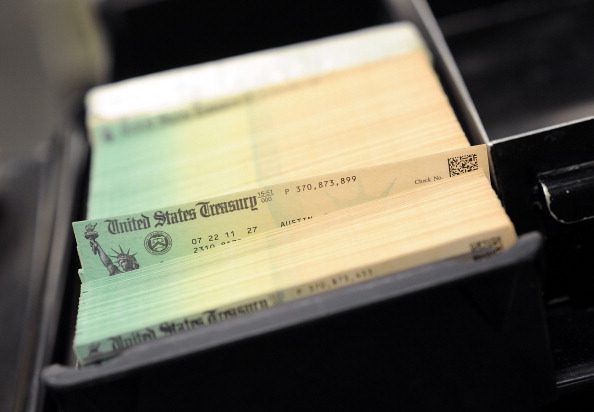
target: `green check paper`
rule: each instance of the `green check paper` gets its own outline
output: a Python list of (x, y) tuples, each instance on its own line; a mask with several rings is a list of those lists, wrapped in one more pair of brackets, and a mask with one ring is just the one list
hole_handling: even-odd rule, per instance
[(470, 171), (481, 169), (488, 175), (489, 169), (485, 145), (480, 145), (389, 164), (329, 174), (225, 195), (136, 213), (72, 223), (82, 265), (81, 280), (86, 281), (121, 274), (191, 254), (199, 254), (205, 251), (238, 242), (251, 235), (296, 224), (327, 213), (393, 194), (431, 182), (443, 180)]

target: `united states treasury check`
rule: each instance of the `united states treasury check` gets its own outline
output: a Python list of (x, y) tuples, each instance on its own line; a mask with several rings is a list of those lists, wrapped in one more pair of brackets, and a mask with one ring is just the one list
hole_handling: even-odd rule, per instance
[[(81, 364), (85, 365), (114, 357), (128, 348), (150, 341), (221, 322), (315, 295), (408, 269), (427, 262), (428, 256), (435, 260), (468, 255), (469, 245), (486, 238), (498, 237), (506, 248), (515, 242), (515, 233), (510, 225), (495, 232), (478, 232), (471, 238), (465, 238), (399, 257), (393, 260), (377, 262), (363, 267), (352, 268), (344, 272), (338, 273), (313, 280), (301, 281), (297, 277), (293, 283), (281, 290), (265, 290), (247, 299), (217, 307), (194, 307), (188, 302), (179, 302), (180, 314), (160, 321), (109, 336), (87, 340), (80, 339), (75, 340), (74, 349)], [(197, 302), (204, 300), (194, 296), (190, 301)], [(233, 290), (227, 294), (234, 297)], [(241, 284), (243, 288), (250, 286)], [(286, 274), (289, 279), (291, 274)]]
[(204, 251), (236, 242), (248, 236), (275, 228), (289, 226), (330, 212), (403, 191), (428, 183), (450, 178), (472, 171), (482, 169), (489, 177), (489, 168), (486, 145), (478, 145), (394, 163), (328, 174), (244, 191), (136, 213), (72, 223), (82, 266), (81, 277), (82, 282), (119, 274), (190, 254), (198, 254)]

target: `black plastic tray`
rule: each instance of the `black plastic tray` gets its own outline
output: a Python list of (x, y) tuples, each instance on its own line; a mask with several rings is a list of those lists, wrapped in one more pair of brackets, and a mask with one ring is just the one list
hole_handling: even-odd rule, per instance
[[(469, 262), (449, 261), (441, 262), (268, 310), (254, 315), (135, 347), (106, 363), (77, 370), (65, 357), (43, 370), (42, 381), (62, 411), (239, 410), (262, 408), (275, 410), (368, 409), (383, 410), (441, 410), (522, 411), (539, 410), (557, 398), (560, 377), (554, 366), (549, 339), (541, 289), (545, 271), (542, 254), (543, 238), (536, 231), (524, 234), (512, 249), (485, 260)], [(114, 80), (157, 70), (301, 40), (386, 22), (390, 19), (378, 1), (357, 0), (296, 3), (289, 8), (295, 13), (268, 25), (278, 7), (262, 1), (248, 10), (208, 6), (200, 18), (208, 20), (210, 15), (233, 13), (232, 38), (216, 32), (196, 30), (193, 43), (200, 46), (202, 39), (217, 38), (231, 48), (208, 46), (191, 48), (177, 60), (168, 56), (183, 37), (193, 14), (184, 12), (192, 2), (175, 0), (148, 2), (146, 7), (132, 6), (144, 2), (102, 1), (115, 57)], [(447, 57), (447, 44), (430, 42), (445, 86), (472, 142), (487, 142), (486, 134), (454, 60)], [(155, 22), (176, 21), (180, 22), (179, 34), (163, 33)], [(299, 34), (301, 20), (318, 22), (296, 37), (278, 36), (284, 29)], [(71, 353), (68, 332), (63, 332), (62, 350)], [(432, 27), (433, 35), (442, 35), (439, 26)], [(137, 46), (150, 43), (151, 48)], [(245, 43), (233, 41), (241, 37)]]
[(64, 411), (109, 411), (184, 410), (255, 410), (260, 407), (281, 410), (337, 408), (371, 408), (375, 410), (523, 410), (536, 410), (555, 398), (555, 382), (540, 290), (541, 236), (535, 233), (524, 236), (508, 251), (483, 260), (466, 262), (444, 261), (281, 306), (238, 319), (134, 347), (102, 365), (77, 369), (55, 365), (44, 370), (43, 380)]

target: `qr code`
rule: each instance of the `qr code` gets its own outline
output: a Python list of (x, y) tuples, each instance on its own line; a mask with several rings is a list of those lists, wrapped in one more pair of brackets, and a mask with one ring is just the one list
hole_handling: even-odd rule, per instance
[(450, 177), (451, 177), (474, 171), (479, 169), (477, 154), (468, 154), (455, 157), (448, 158), (449, 173)]
[(479, 241), (473, 242), (470, 245), (471, 254), (474, 259), (479, 259), (483, 257), (491, 255), (502, 250), (503, 248), (503, 243), (501, 237), (497, 236), (492, 238), (484, 239)]

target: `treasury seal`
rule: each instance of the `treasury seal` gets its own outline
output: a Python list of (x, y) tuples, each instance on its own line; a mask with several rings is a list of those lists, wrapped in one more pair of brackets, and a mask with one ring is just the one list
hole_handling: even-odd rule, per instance
[(145, 239), (144, 244), (147, 251), (152, 254), (157, 255), (161, 255), (167, 253), (171, 249), (172, 243), (172, 239), (170, 235), (165, 232), (161, 231), (155, 231), (148, 234)]

